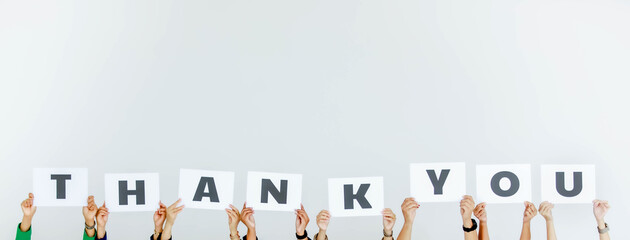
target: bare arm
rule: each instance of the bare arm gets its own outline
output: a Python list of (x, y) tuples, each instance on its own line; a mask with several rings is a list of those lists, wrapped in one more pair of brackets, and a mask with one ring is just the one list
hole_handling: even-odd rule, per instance
[(104, 202), (103, 205), (98, 209), (96, 218), (97, 226), (97, 239), (101, 239), (105, 237), (106, 231), (106, 223), (108, 220), (108, 216), (109, 214), (108, 209), (105, 204)]
[[(88, 202), (87, 206), (84, 206), (82, 210), (85, 221), (86, 228), (85, 229), (87, 236), (91, 237), (95, 237), (95, 233), (96, 233), (95, 229), (96, 225), (95, 217), (98, 210), (98, 207), (95, 202), (93, 196), (89, 196), (87, 202), (88, 200)], [(87, 226), (91, 226), (93, 228), (89, 229), (88, 230)]]
[(607, 201), (598, 200), (594, 200), (596, 201), (593, 201), (593, 212), (597, 222), (598, 227), (597, 227), (600, 232), (604, 232), (599, 234), (599, 236), (600, 240), (610, 240), (610, 238), (606, 224), (604, 218), (606, 214), (610, 207), (610, 206)]
[(474, 214), (479, 220), (479, 232), (478, 239), (481, 240), (489, 240), (488, 226), (487, 222), (486, 203), (481, 203), (476, 206), (474, 210)]
[(538, 212), (536, 207), (533, 203), (529, 202), (525, 202), (525, 208), (524, 213), (522, 230), (520, 240), (531, 240), (531, 230), (530, 223), (532, 219), (536, 216)]
[(248, 229), (247, 233), (246, 240), (256, 240), (256, 232), (255, 225), (254, 212), (253, 208), (249, 207), (251, 208), (246, 207), (246, 203), (245, 203), (241, 212), (241, 222), (242, 222), (246, 225)]
[(323, 210), (317, 215), (316, 219), (319, 230), (319, 231), (315, 240), (327, 240), (327, 236), (326, 234), (327, 228), (330, 222), (330, 218), (331, 218), (330, 214), (327, 210)]
[(177, 215), (184, 209), (183, 205), (178, 207), (177, 205), (182, 201), (179, 198), (176, 202), (169, 206), (166, 210), (166, 222), (164, 226), (164, 231), (163, 229), (161, 240), (167, 240), (171, 239), (172, 235), (172, 229), (174, 225)]
[(399, 240), (411, 240), (411, 236), (413, 224), (416, 215), (416, 211), (419, 207), (420, 205), (416, 202), (414, 198), (406, 198), (402, 204), (401, 207), (404, 217), (405, 221), (403, 226), (399, 234), (398, 239)]
[(549, 202), (545, 201), (546, 202), (541, 203), (539, 207), (539, 211), (541, 215), (545, 218), (546, 223), (547, 235), (547, 240), (557, 240), (556, 236), (552, 212), (554, 205)]
[[(475, 206), (475, 205), (474, 201), (472, 197), (468, 195), (467, 195), (461, 200), (460, 205), (460, 210), (462, 217), (463, 227), (467, 228), (471, 228), (473, 227), (473, 223), (472, 216)], [(476, 240), (478, 239), (477, 230), (475, 230), (468, 232), (464, 231), (464, 234), (465, 240)]]
[(37, 208), (33, 203), (34, 199), (34, 195), (31, 193), (29, 193), (29, 198), (25, 199), (21, 204), (21, 206), (23, 213), (23, 217), (22, 221), (20, 225), (20, 231), (24, 232), (28, 232), (31, 227), (32, 220)]

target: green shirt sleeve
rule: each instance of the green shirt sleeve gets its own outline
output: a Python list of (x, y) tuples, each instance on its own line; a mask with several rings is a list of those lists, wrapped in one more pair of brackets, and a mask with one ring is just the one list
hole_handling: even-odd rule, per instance
[(92, 237), (89, 237), (87, 234), (86, 230), (84, 228), (83, 240), (95, 240), (95, 238), (96, 234), (96, 230), (95, 232), (94, 236), (95, 234), (95, 236)]
[(18, 224), (16, 236), (16, 240), (31, 240), (31, 229), (32, 227), (27, 230), (29, 231), (23, 232), (22, 232), (20, 228), (21, 224), (22, 223)]

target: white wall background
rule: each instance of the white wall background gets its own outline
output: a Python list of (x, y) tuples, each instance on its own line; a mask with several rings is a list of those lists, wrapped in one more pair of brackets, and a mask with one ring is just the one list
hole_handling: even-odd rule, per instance
[[(124, 172), (160, 172), (162, 200), (169, 202), (176, 200), (179, 168), (237, 171), (236, 202), (245, 201), (246, 170), (304, 173), (304, 202), (313, 220), (307, 230), (316, 232), (315, 214), (327, 206), (327, 177), (385, 176), (386, 205), (400, 215), (395, 232), (403, 225), (399, 205), (408, 194), (408, 164), (414, 162), (461, 161), (468, 162), (468, 192), (475, 193), (474, 164), (533, 163), (534, 202), (540, 203), (538, 166), (544, 163), (597, 165), (598, 197), (610, 200), (613, 207), (608, 217), (614, 239), (624, 238), (628, 215), (630, 140), (630, 81), (630, 2), (622, 0), (478, 0), (364, 0), (166, 1), (34, 1), (0, 0), (0, 160), (1, 164), (0, 239), (12, 239), (21, 215), (19, 203), (32, 188), (32, 167), (89, 167), (90, 189), (100, 203), (104, 198), (103, 173)], [(414, 227), (413, 239), (462, 239), (458, 203), (422, 205)], [(35, 214), (33, 239), (81, 238), (83, 222), (80, 208), (41, 208)], [(174, 231), (176, 239), (227, 239), (228, 231), (225, 212), (188, 209), (179, 216)], [(558, 205), (554, 211), (560, 239), (593, 239), (597, 236), (590, 205)], [(146, 239), (152, 232), (152, 215), (148, 213), (112, 213), (108, 227), (110, 239)], [(518, 204), (488, 206), (490, 230), (493, 239), (515, 239), (519, 237), (523, 206)], [(381, 220), (377, 217), (332, 219), (329, 232), (331, 239), (381, 239)], [(294, 239), (294, 214), (260, 211), (255, 214), (261, 239)], [(544, 220), (538, 216), (533, 223), (533, 239), (544, 239)]]

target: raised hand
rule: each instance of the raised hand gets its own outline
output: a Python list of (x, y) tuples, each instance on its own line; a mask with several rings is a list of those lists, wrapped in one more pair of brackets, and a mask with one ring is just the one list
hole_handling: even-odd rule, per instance
[(330, 222), (331, 215), (330, 214), (327, 210), (323, 210), (317, 215), (316, 219), (317, 225), (321, 233), (323, 231), (325, 232)]
[(474, 216), (478, 218), (480, 222), (487, 222), (486, 203), (484, 202), (479, 204), (474, 208)]
[(420, 205), (416, 202), (414, 198), (406, 198), (402, 204), (401, 207), (405, 221), (405, 223), (409, 224), (413, 222), (415, 218), (416, 214), (416, 210), (418, 209)]
[(34, 195), (31, 193), (29, 193), (29, 197), (22, 202), (21, 205), (22, 210), (25, 218), (26, 217), (32, 218), (34, 215), (38, 207), (34, 206)]
[(604, 218), (610, 208), (608, 201), (598, 200), (594, 200), (593, 203), (593, 212), (595, 217), (598, 222), (604, 222)]
[(104, 202), (103, 204), (98, 210), (96, 215), (97, 229), (97, 239), (101, 239), (105, 237), (106, 229), (106, 224), (108, 220), (108, 216), (109, 214), (108, 209), (105, 204)]
[(166, 208), (166, 221), (162, 235), (161, 239), (163, 240), (167, 240), (171, 239), (172, 235), (172, 229), (175, 222), (176, 218), (180, 212), (184, 210), (184, 205), (178, 207), (178, 205), (181, 201), (181, 199), (179, 199), (174, 203)]
[(301, 205), (301, 209), (297, 209), (295, 210), (296, 218), (296, 223), (295, 221), (296, 227), (296, 233), (301, 236), (304, 235), (306, 227), (308, 224), (310, 220), (302, 204)]
[(31, 193), (29, 193), (28, 198), (21, 202), (21, 207), (23, 214), (23, 219), (21, 223), (20, 224), (20, 229), (23, 233), (24, 232), (28, 231), (31, 227), (32, 219), (37, 209), (37, 208), (34, 204), (34, 195)]
[(527, 201), (523, 204), (525, 204), (524, 216), (523, 221), (526, 222), (530, 222), (538, 213), (538, 211), (536, 207), (533, 203)]
[(552, 210), (554, 207), (554, 205), (547, 201), (544, 202), (539, 205), (539, 210), (540, 215), (544, 217), (546, 221), (553, 221)]
[(466, 194), (460, 202), (460, 212), (462, 216), (462, 219), (465, 220), (471, 219), (473, 211), (475, 207), (475, 204), (473, 199), (472, 196)]
[(395, 224), (396, 218), (396, 216), (391, 209), (387, 208), (382, 211), (383, 220), (383, 224), (384, 232), (385, 233), (390, 236), (393, 236), (393, 228)]
[(169, 224), (174, 224), (175, 220), (179, 213), (183, 210), (185, 206), (183, 205), (178, 207), (177, 205), (181, 202), (181, 199), (178, 199), (176, 202), (169, 206), (166, 210), (166, 223)]
[(95, 222), (95, 217), (98, 210), (98, 207), (95, 202), (94, 197), (95, 196), (89, 196), (87, 200), (87, 206), (83, 206), (82, 210), (84, 218), (85, 218), (85, 224), (89, 226), (94, 226)]
[(166, 205), (161, 202), (159, 203), (159, 207), (154, 213), (153, 218), (155, 229), (155, 233), (154, 237), (157, 238), (157, 235), (161, 233), (163, 229), (164, 222), (166, 218), (166, 209), (167, 209)]
[(246, 225), (248, 229), (255, 229), (255, 225), (254, 212), (253, 208), (249, 207), (250, 208), (246, 207), (246, 203), (245, 203), (241, 212), (241, 222), (242, 222)]
[(228, 216), (228, 223), (230, 231), (231, 237), (234, 233), (234, 235), (238, 235), (238, 225), (240, 221), (240, 214), (238, 209), (232, 205), (230, 203), (230, 208), (226, 209), (226, 212)]

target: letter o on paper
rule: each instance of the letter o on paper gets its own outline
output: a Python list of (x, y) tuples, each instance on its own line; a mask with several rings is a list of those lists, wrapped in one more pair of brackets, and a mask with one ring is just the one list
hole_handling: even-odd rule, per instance
[[(508, 197), (512, 196), (517, 193), (520, 187), (520, 182), (518, 178), (514, 173), (507, 171), (502, 171), (497, 173), (492, 177), (491, 182), (491, 188), (494, 193), (499, 196), (504, 197)], [(506, 178), (511, 182), (510, 186), (507, 190), (503, 190), (500, 185), (500, 181), (504, 178)]]

